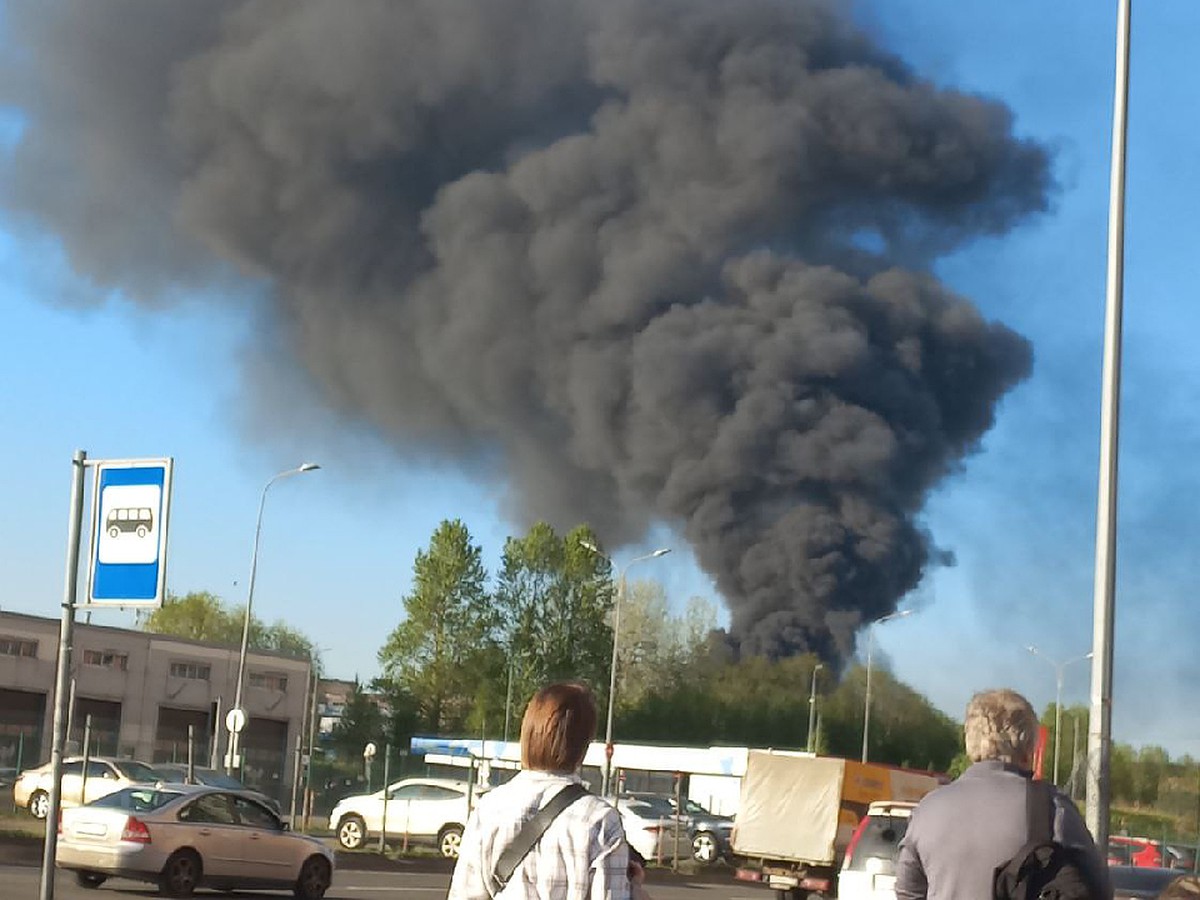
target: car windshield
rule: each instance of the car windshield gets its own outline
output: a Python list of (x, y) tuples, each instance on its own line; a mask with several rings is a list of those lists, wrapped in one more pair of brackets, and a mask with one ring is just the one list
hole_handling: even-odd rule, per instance
[(133, 812), (147, 812), (156, 810), (182, 795), (178, 792), (168, 791), (152, 788), (126, 788), (107, 795), (89, 803), (88, 807), (123, 809)]
[(151, 783), (161, 780), (159, 773), (149, 766), (141, 762), (130, 760), (120, 760), (111, 762), (125, 777), (133, 781)]

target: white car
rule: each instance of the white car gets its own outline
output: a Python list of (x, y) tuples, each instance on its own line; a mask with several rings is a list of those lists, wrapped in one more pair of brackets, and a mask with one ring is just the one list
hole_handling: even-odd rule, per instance
[(333, 851), (319, 840), (294, 833), (254, 794), (199, 785), (161, 784), (123, 788), (92, 803), (62, 812), (56, 866), (74, 872), (81, 887), (97, 888), (112, 876), (157, 883), (161, 892), (169, 897), (188, 897), (200, 886), (229, 891), (249, 889), (290, 889), (299, 900), (321, 900), (331, 885), (335, 861)]
[(866, 814), (859, 824), (847, 848), (838, 880), (838, 900), (895, 900), (895, 866), (901, 840), (905, 834), (915, 803), (898, 801), (878, 801), (870, 804)]
[(649, 862), (669, 861), (676, 857), (684, 858), (692, 856), (693, 850), (688, 823), (683, 819), (674, 815), (673, 807), (669, 803), (652, 798), (638, 797), (621, 797), (616, 803), (629, 844)]
[(411, 778), (396, 782), (387, 788), (368, 795), (357, 795), (341, 799), (331, 813), (329, 824), (343, 847), (353, 850), (362, 847), (372, 836), (376, 837), (384, 830), (386, 812), (386, 836), (418, 842), (433, 842), (444, 858), (457, 858), (463, 830), (470, 810), (470, 799), (473, 791), (477, 796), (480, 789), (464, 781), (429, 778)]
[[(84, 772), (84, 761), (82, 757), (69, 757), (64, 760), (62, 768), (61, 799), (63, 809), (91, 802), (132, 784), (157, 782), (161, 776), (147, 764), (131, 759), (89, 756), (87, 760), (87, 776), (85, 785)], [(50, 762), (39, 767), (23, 771), (13, 785), (13, 803), (18, 807), (25, 807), (36, 819), (44, 819), (49, 811), (52, 779)]]

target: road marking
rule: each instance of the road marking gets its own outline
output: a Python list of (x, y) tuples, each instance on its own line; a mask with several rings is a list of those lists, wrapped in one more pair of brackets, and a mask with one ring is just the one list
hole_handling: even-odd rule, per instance
[(435, 892), (444, 894), (447, 888), (441, 887), (382, 886), (362, 886), (352, 885), (336, 888), (340, 891), (365, 892), (383, 892), (404, 893), (427, 892)]

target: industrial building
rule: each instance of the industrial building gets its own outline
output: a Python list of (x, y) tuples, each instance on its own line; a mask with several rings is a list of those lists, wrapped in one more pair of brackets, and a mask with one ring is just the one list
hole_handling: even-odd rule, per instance
[[(194, 737), (193, 750), (198, 764), (222, 766), (227, 739), (223, 721), (235, 695), (238, 648), (127, 629), (77, 623), (74, 634), (69, 749), (79, 752), (90, 715), (90, 753), (131, 757), (148, 762), (184, 762), (187, 756), (189, 724)], [(53, 717), (53, 698), (60, 619), (0, 611), (0, 768), (27, 768), (49, 759)], [(289, 793), (298, 738), (307, 746), (306, 719), (312, 695), (310, 660), (281, 654), (255, 651), (248, 654), (242, 704), (249, 716), (242, 742), (244, 757), (243, 781), (282, 801)]]

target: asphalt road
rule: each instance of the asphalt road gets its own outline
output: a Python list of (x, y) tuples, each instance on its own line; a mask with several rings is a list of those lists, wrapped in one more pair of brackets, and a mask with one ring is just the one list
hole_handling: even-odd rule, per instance
[[(336, 872), (334, 886), (327, 895), (328, 900), (440, 900), (447, 892), (450, 877), (445, 874), (354, 871)], [(741, 885), (731, 880), (727, 883), (707, 883), (661, 882), (651, 879), (646, 888), (654, 900), (773, 900), (772, 893), (764, 889)], [(72, 874), (59, 872), (56, 879), (55, 900), (116, 900), (123, 897), (152, 897), (159, 896), (152, 885), (114, 879), (97, 890), (77, 887)], [(15, 866), (0, 866), (0, 897), (4, 900), (38, 900), (39, 869)], [(200, 891), (196, 897), (258, 898), (291, 896), (290, 892), (250, 892), (229, 894)]]

